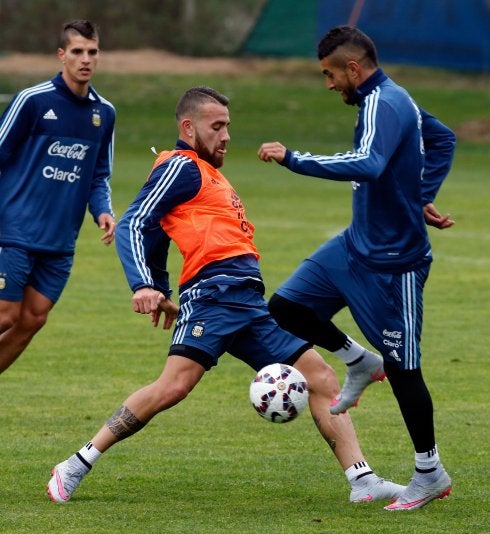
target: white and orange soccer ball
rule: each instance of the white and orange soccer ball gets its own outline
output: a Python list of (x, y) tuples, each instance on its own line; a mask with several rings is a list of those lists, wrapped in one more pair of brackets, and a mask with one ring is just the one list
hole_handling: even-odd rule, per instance
[(305, 378), (300, 371), (286, 364), (276, 363), (262, 368), (256, 375), (250, 385), (250, 400), (257, 413), (268, 421), (279, 423), (283, 423), (291, 421), (298, 417), (304, 410), (308, 403), (308, 386)]

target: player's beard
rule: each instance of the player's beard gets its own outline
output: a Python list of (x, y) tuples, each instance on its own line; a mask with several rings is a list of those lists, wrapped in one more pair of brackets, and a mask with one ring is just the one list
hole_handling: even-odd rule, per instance
[(196, 131), (195, 141), (194, 146), (195, 150), (200, 158), (206, 161), (210, 164), (215, 168), (220, 168), (223, 164), (224, 157), (221, 154), (211, 153), (205, 145), (201, 140), (199, 135)]
[(355, 105), (358, 101), (355, 88), (350, 88), (350, 87), (343, 90), (344, 102), (349, 105)]

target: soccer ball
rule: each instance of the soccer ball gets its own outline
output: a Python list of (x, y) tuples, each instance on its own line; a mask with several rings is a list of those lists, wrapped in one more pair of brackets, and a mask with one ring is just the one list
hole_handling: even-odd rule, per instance
[(285, 423), (293, 420), (303, 412), (308, 402), (308, 388), (306, 378), (296, 369), (286, 364), (276, 363), (262, 368), (256, 375), (250, 385), (249, 395), (251, 403), (258, 414), (269, 421), (277, 423)]

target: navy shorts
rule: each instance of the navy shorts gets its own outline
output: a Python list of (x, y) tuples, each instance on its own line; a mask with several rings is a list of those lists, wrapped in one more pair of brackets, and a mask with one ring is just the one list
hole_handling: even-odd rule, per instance
[(422, 326), (423, 288), (429, 273), (430, 262), (414, 271), (397, 274), (370, 270), (353, 257), (347, 249), (344, 236), (340, 234), (317, 249), (310, 258), (303, 261), (297, 269), (276, 292), (280, 296), (311, 308), (321, 320), (330, 320), (338, 311), (347, 306), (356, 322), (366, 338), (383, 356), (386, 360), (395, 363), (402, 369), (417, 369), (420, 365), (420, 341)]
[(220, 356), (226, 352), (243, 361), (257, 371), (266, 365), (278, 362), (292, 365), (311, 345), (280, 328), (271, 316), (261, 291), (256, 288), (247, 286), (220, 285), (186, 290), (180, 297), (180, 308), (169, 354), (185, 356), (198, 362), (207, 370), (216, 365)]
[(68, 280), (73, 263), (73, 255), (58, 255), (28, 251), (20, 248), (8, 246), (9, 247), (0, 247), (0, 300), (16, 302), (23, 300), (25, 286), (31, 286), (54, 303), (58, 300)]

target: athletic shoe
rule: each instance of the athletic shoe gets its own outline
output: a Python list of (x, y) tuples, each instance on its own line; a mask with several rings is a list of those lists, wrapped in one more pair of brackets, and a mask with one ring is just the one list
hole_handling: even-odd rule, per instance
[(395, 502), (385, 507), (385, 510), (394, 511), (401, 511), (414, 510), (422, 507), (435, 499), (442, 499), (450, 494), (452, 486), (451, 480), (444, 468), (440, 465), (440, 472), (436, 479), (429, 483), (424, 485), (424, 479), (430, 477), (430, 475), (422, 475), (416, 473), (403, 493)]
[(87, 467), (78, 465), (72, 459), (68, 459), (54, 467), (51, 472), (52, 477), (49, 482), (46, 489), (49, 496), (53, 502), (62, 503), (67, 502), (80, 483), (82, 479), (89, 470)]
[(352, 489), (350, 495), (350, 501), (355, 503), (366, 502), (388, 499), (393, 501), (401, 496), (407, 487), (395, 483), (381, 478), (376, 475), (369, 475), (360, 480), (366, 479), (364, 483), (360, 486)]
[(330, 404), (330, 413), (336, 415), (345, 412), (348, 408), (357, 406), (360, 397), (365, 388), (376, 381), (382, 382), (386, 377), (383, 367), (383, 357), (366, 350), (361, 361), (353, 366), (348, 367), (348, 372), (343, 386), (340, 393), (336, 397)]

